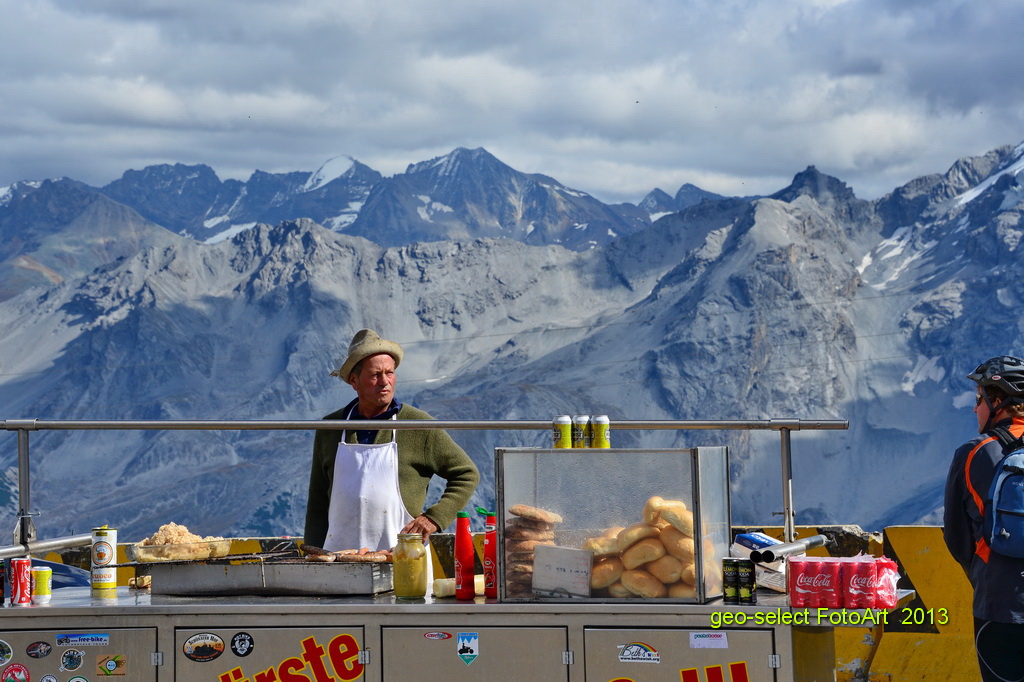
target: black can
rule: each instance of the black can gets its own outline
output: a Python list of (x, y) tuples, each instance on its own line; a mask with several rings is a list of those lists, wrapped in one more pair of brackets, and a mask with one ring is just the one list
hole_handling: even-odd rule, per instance
[(737, 559), (738, 586), (739, 600), (739, 604), (757, 604), (757, 593), (755, 569), (753, 561), (746, 559)]
[(724, 558), (722, 561), (723, 577), (723, 604), (739, 604), (739, 585), (738, 560), (734, 558)]

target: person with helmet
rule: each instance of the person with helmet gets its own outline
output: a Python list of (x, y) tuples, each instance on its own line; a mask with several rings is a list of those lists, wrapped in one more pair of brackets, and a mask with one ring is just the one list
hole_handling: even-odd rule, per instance
[(944, 540), (951, 554), (964, 570), (974, 590), (973, 607), (976, 651), (983, 680), (1024, 680), (1024, 559), (1010, 557), (990, 550), (982, 532), (986, 501), (997, 466), (1005, 454), (1019, 447), (1024, 436), (1024, 360), (1011, 356), (999, 356), (988, 359), (967, 376), (977, 387), (975, 411), (980, 435), (959, 447), (955, 452), (947, 477), (944, 496)]
[[(420, 533), (426, 542), (430, 534), (448, 526), (467, 503), (478, 485), (480, 473), (468, 455), (442, 429), (407, 429), (353, 430), (317, 430), (315, 434), (303, 543), (331, 551), (366, 548), (375, 551), (395, 547), (398, 533)], [(404, 356), (400, 344), (383, 339), (370, 328), (355, 333), (341, 366), (331, 373), (352, 387), (358, 396), (347, 405), (323, 418), (327, 420), (427, 420), (433, 418), (425, 412), (395, 399), (395, 371)], [(424, 510), (429, 483), (434, 474), (447, 482), (437, 503)]]

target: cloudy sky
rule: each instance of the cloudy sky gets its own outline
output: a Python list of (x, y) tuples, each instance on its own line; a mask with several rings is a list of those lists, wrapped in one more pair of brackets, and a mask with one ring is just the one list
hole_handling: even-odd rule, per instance
[(655, 186), (673, 193), (686, 181), (725, 195), (775, 192), (810, 163), (848, 183), (861, 198), (875, 198), (919, 175), (945, 171), (957, 158), (1024, 141), (1024, 2), (1013, 0), (640, 0), (151, 0), (0, 0), (0, 184), (63, 176), (103, 186), (128, 170), (159, 163), (207, 163), (223, 178), (246, 179), (253, 171), (314, 171), (328, 158), (347, 154), (388, 175), (458, 147), (483, 147), (519, 171), (544, 173), (606, 201), (638, 201)]

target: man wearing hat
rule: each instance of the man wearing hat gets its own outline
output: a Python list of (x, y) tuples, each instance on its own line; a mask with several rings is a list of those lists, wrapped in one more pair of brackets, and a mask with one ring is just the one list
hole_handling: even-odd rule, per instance
[[(469, 457), (443, 429), (392, 429), (388, 430), (316, 430), (303, 542), (332, 551), (367, 547), (372, 551), (394, 547), (399, 533), (421, 533), (424, 538), (447, 527), (468, 502), (479, 481), (479, 472)], [(354, 388), (358, 397), (343, 408), (323, 418), (329, 420), (432, 420), (426, 412), (394, 400), (395, 372), (403, 357), (401, 345), (381, 338), (371, 329), (357, 331), (349, 346), (348, 355), (339, 369), (331, 373)], [(437, 503), (424, 510), (428, 486), (433, 474), (447, 481), (444, 491)]]

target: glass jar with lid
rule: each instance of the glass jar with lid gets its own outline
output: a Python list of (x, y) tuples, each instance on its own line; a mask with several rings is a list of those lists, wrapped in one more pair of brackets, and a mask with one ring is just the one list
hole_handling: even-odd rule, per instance
[(423, 541), (422, 535), (418, 533), (398, 534), (398, 542), (393, 555), (393, 562), (394, 588), (395, 596), (401, 599), (420, 599), (425, 596), (427, 585), (427, 553)]

